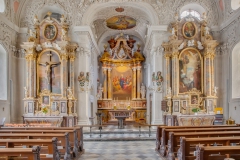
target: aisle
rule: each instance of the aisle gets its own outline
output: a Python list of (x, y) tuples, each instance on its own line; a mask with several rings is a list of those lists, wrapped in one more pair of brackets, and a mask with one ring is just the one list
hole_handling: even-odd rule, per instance
[(160, 156), (155, 151), (155, 141), (151, 140), (152, 141), (106, 141), (88, 142), (84, 142), (84, 146), (85, 152), (80, 158), (82, 160), (160, 160)]

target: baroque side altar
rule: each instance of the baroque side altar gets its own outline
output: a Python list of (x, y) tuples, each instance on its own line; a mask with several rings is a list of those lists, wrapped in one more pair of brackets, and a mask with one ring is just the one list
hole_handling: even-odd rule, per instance
[[(166, 81), (165, 85), (166, 91), (165, 99), (162, 103), (164, 107), (161, 109), (165, 112), (165, 116), (173, 120), (176, 119), (181, 120), (181, 125), (183, 125), (182, 121), (193, 121), (202, 117), (205, 115), (209, 115), (213, 118), (210, 120), (213, 124), (214, 117), (214, 108), (216, 108), (217, 92), (217, 87), (215, 86), (214, 73), (214, 64), (215, 52), (218, 42), (211, 37), (209, 26), (208, 28), (205, 13), (200, 21), (195, 17), (190, 15), (180, 21), (178, 19), (178, 15), (176, 15), (176, 21), (172, 23), (169, 27), (171, 30), (171, 35), (168, 42), (164, 42), (162, 45), (164, 51), (166, 74)], [(170, 120), (171, 125), (177, 125)], [(199, 114), (194, 116), (194, 112)], [(164, 121), (168, 124), (168, 119)], [(200, 123), (198, 124), (202, 124), (206, 122)], [(190, 125), (191, 123), (185, 123)]]
[(26, 52), (26, 71), (27, 69), (26, 77), (25, 98), (23, 99), (24, 103), (24, 112), (23, 119), (25, 123), (49, 123), (53, 126), (73, 126), (77, 123), (76, 104), (77, 100), (74, 95), (74, 68), (75, 52), (78, 46), (74, 43), (70, 43), (68, 36), (68, 26), (63, 14), (59, 21), (56, 19), (51, 17), (51, 13), (49, 11), (47, 17), (41, 23), (35, 15), (34, 20), (34, 30), (29, 30), (29, 35), (28, 42), (24, 42), (21, 46)]

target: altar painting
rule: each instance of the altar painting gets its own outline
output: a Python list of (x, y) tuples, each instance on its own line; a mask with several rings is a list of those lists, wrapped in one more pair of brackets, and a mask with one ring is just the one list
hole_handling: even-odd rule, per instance
[(117, 67), (114, 67), (112, 71), (112, 78), (113, 98), (115, 99), (122, 100), (131, 99), (132, 85), (132, 71), (130, 67), (126, 66), (121, 66)]
[(130, 29), (136, 26), (136, 20), (133, 18), (128, 16), (118, 15), (120, 16), (115, 16), (110, 18), (106, 20), (107, 26), (108, 27), (112, 29), (121, 30)]
[(188, 49), (186, 49), (181, 52), (179, 59), (179, 93), (183, 93), (193, 89), (194, 88), (201, 91), (202, 86), (201, 83), (202, 74), (201, 76), (202, 68), (201, 57), (200, 53), (196, 50), (192, 48)]
[[(55, 65), (51, 65), (50, 70), (50, 75), (49, 79), (48, 76), (46, 62), (58, 63), (60, 62), (59, 58), (57, 54), (51, 51), (52, 56), (49, 56), (50, 54), (49, 50), (48, 52), (43, 53), (40, 58), (38, 64), (38, 68), (39, 86), (39, 92), (40, 92), (45, 89), (49, 90), (53, 93), (57, 94), (61, 94), (61, 83), (60, 68), (60, 64)], [(50, 89), (49, 87), (50, 85)]]

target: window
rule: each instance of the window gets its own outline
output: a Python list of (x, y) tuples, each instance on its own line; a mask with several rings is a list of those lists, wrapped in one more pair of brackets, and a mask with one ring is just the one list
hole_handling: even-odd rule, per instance
[(201, 17), (199, 12), (198, 12), (194, 10), (188, 9), (190, 10), (186, 10), (181, 13), (181, 18), (188, 17), (186, 16), (191, 15), (199, 19), (199, 21)]
[(4, 0), (0, 0), (0, 13), (5, 11), (5, 4)]
[(0, 100), (7, 100), (7, 55), (6, 51), (0, 43), (0, 69), (1, 67), (0, 72), (0, 89), (1, 87), (0, 92)]
[(240, 0), (231, 0), (231, 6), (233, 10), (237, 10), (240, 6)]

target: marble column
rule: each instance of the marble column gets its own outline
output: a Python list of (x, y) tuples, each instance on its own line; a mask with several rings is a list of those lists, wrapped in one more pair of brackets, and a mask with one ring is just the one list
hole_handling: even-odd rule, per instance
[(112, 100), (112, 85), (111, 72), (112, 68), (108, 68), (108, 99), (111, 100)]
[[(74, 64), (75, 56), (70, 56), (70, 63), (69, 68), (70, 66), (69, 70), (70, 68), (70, 78), (69, 87), (74, 90)], [(74, 92), (73, 93), (74, 95)]]
[(103, 68), (104, 81), (103, 86), (103, 99), (106, 100), (107, 98), (107, 94), (108, 92), (107, 93), (108, 90), (107, 88), (108, 86), (107, 80), (108, 82), (107, 77), (108, 74), (107, 73), (107, 68)]
[(68, 59), (67, 55), (62, 55), (61, 58), (62, 62), (61, 60), (61, 70), (62, 74), (61, 72), (62, 77), (60, 78), (62, 78), (61, 82), (62, 82), (61, 86), (62, 85), (61, 89), (62, 87), (62, 96), (65, 97), (67, 96), (66, 90), (68, 86), (68, 72), (67, 61), (67, 57)]
[(170, 56), (167, 54), (165, 54), (164, 57), (165, 57), (166, 67), (166, 76), (165, 74), (166, 80), (166, 89), (170, 88), (171, 86), (171, 82), (170, 79), (171, 81), (170, 77), (171, 77), (170, 73), (171, 75), (170, 70), (170, 66), (171, 68), (170, 63)]
[(179, 86), (178, 80), (179, 82), (179, 76), (178, 72), (179, 74), (178, 67), (179, 66), (178, 55), (179, 53), (177, 52), (175, 53), (173, 53), (172, 56), (172, 94), (173, 96), (177, 96), (179, 91), (178, 92), (179, 88), (178, 86)]
[(207, 96), (211, 96), (212, 89), (211, 86), (212, 86), (211, 83), (212, 81), (211, 80), (212, 76), (211, 71), (212, 71), (211, 62), (211, 56), (208, 54), (207, 53), (204, 57), (204, 66), (205, 70), (204, 75), (204, 94)]
[(135, 66), (132, 68), (133, 72), (133, 76), (132, 81), (133, 79), (132, 93), (132, 99), (136, 99), (136, 77), (137, 79), (136, 74), (136, 67)]
[(215, 96), (213, 92), (215, 85), (214, 80), (215, 82), (214, 75), (214, 56), (215, 58), (214, 54), (212, 57), (211, 55), (211, 75), (212, 79), (211, 84), (212, 92), (212, 96)]
[(137, 69), (137, 99), (141, 99), (140, 95), (141, 91), (140, 88), (141, 90), (141, 66), (138, 66)]

